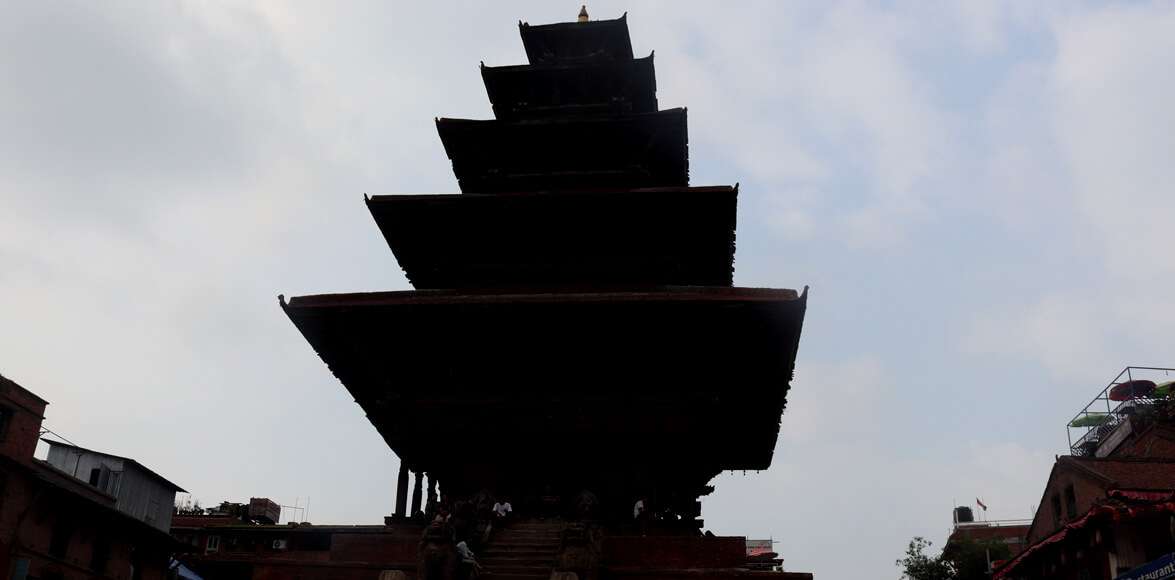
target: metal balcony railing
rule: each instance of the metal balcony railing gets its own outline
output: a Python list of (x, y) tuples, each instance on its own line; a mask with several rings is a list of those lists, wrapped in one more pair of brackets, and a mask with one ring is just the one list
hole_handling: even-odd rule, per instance
[(1151, 381), (1158, 384), (1170, 381), (1175, 378), (1175, 368), (1128, 366), (1109, 382), (1095, 398), (1073, 417), (1066, 427), (1071, 453), (1078, 456), (1093, 456), (1103, 441), (1129, 417), (1147, 413), (1155, 400), (1154, 393), (1140, 389), (1134, 393), (1134, 387), (1128, 387), (1123, 394), (1127, 400), (1117, 401), (1111, 399), (1111, 392), (1120, 385), (1133, 385), (1135, 381)]

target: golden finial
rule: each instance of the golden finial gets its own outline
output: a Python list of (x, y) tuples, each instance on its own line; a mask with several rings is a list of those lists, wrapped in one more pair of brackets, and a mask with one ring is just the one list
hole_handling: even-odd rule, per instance
[(586, 5), (581, 5), (581, 10), (580, 10), (577, 18), (577, 22), (589, 22), (589, 17), (588, 13), (586, 9)]

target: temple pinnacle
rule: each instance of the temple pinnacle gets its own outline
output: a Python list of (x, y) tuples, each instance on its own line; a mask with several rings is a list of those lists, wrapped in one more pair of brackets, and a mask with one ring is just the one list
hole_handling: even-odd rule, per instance
[(589, 17), (588, 13), (586, 9), (586, 5), (581, 5), (581, 10), (580, 10), (577, 18), (577, 22), (589, 22)]

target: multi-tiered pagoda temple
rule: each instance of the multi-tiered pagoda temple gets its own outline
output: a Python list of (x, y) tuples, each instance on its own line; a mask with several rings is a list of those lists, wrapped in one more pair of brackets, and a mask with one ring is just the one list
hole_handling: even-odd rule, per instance
[[(697, 530), (698, 500), (723, 470), (761, 470), (771, 464), (804, 316), (807, 295), (792, 290), (733, 287), (737, 186), (689, 186), (686, 109), (658, 109), (653, 56), (634, 59), (626, 19), (519, 26), (529, 65), (480, 68), (495, 118), (491, 120), (438, 119), (435, 123), (459, 184), (461, 194), (374, 196), (366, 204), (415, 291), (300, 296), (281, 304), (290, 318), (355, 399), (403, 464), (397, 510), (400, 516), (417, 511), (422, 472), (448, 496), (463, 496), (485, 489), (523, 504), (535, 497), (567, 503), (587, 489), (610, 517), (631, 519), (633, 502), (640, 496)], [(418, 474), (413, 510), (405, 508), (408, 469)]]

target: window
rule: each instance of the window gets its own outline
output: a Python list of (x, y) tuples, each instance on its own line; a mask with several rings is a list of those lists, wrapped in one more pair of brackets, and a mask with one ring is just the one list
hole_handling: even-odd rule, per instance
[(136, 547), (132, 549), (130, 559), (130, 576), (131, 580), (142, 580), (142, 567), (140, 561), (139, 551)]
[(295, 550), (304, 551), (309, 550), (318, 551), (331, 550), (332, 536), (330, 533), (320, 532), (311, 532), (291, 535), (289, 545), (290, 549)]
[(4, 504), (5, 504), (4, 499), (6, 496), (7, 479), (8, 479), (6, 472), (0, 471), (0, 514), (4, 513), (3, 512)]
[(213, 553), (219, 551), (220, 541), (220, 537), (215, 535), (208, 537), (206, 543), (206, 553)]
[(1065, 490), (1065, 504), (1067, 517), (1070, 519), (1076, 519), (1077, 515), (1077, 505), (1074, 487), (1073, 485), (1068, 485)]
[(6, 407), (0, 407), (0, 441), (4, 441), (6, 437), (13, 415), (13, 409)]
[(1054, 528), (1059, 528), (1063, 520), (1062, 519), (1061, 502), (1058, 494), (1053, 494), (1051, 498), (1053, 520)]
[(15, 561), (10, 579), (13, 580), (26, 580), (28, 576), (30, 561), (28, 558), (20, 558)]
[(101, 473), (101, 467), (95, 467), (90, 470), (89, 479), (88, 481), (91, 486), (98, 487), (100, 479)]
[(91, 570), (98, 575), (105, 575), (106, 567), (110, 557), (111, 547), (109, 537), (104, 534), (99, 533), (95, 538), (93, 545), (90, 566)]
[(120, 486), (122, 471), (115, 471), (107, 469), (108, 479), (102, 487), (103, 491), (109, 494), (118, 497), (120, 490)]
[(74, 521), (64, 517), (58, 519), (52, 529), (48, 551), (50, 556), (63, 559), (65, 558), (68, 551), (69, 543), (74, 531)]
[(154, 524), (157, 518), (160, 506), (159, 500), (154, 499), (150, 499), (145, 519), (146, 523)]

